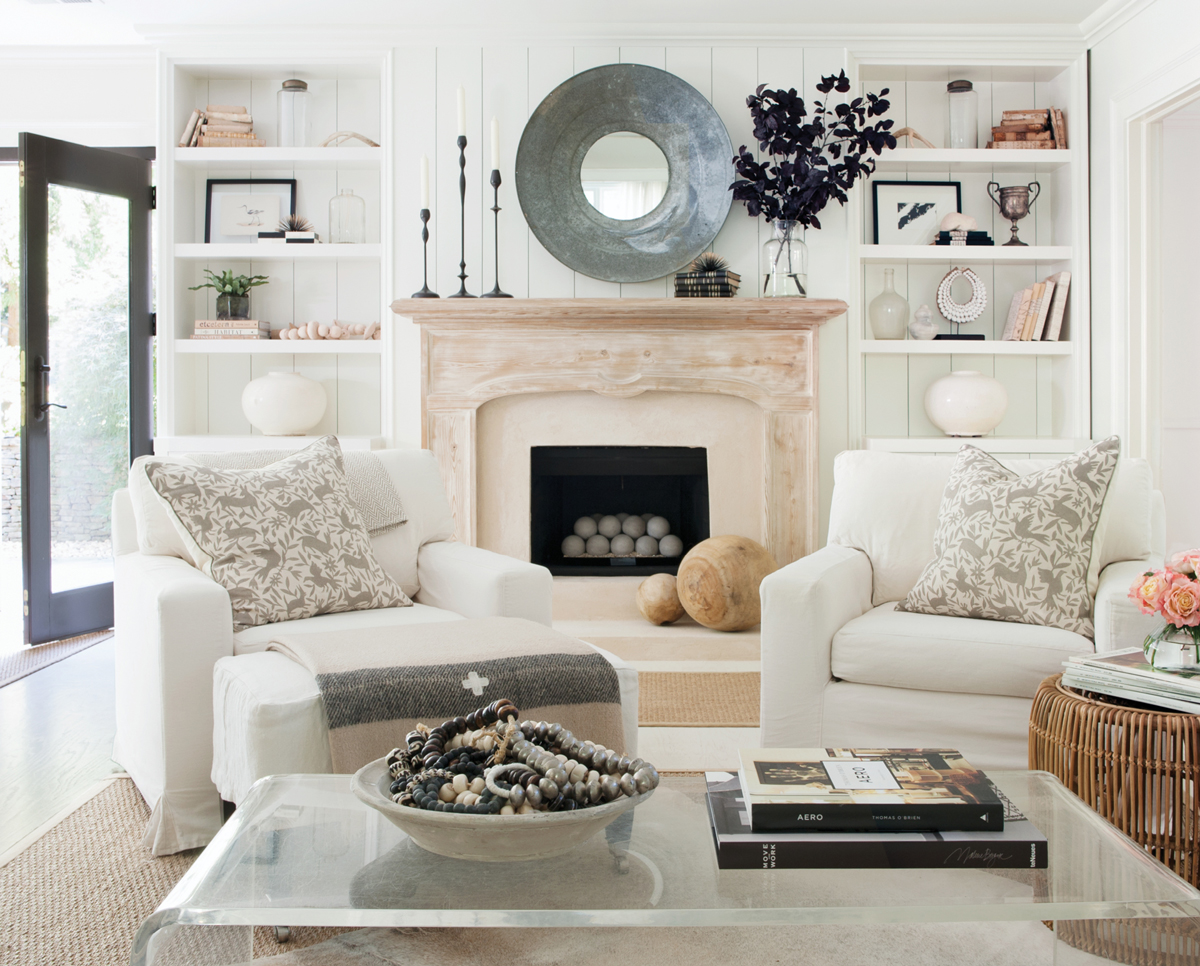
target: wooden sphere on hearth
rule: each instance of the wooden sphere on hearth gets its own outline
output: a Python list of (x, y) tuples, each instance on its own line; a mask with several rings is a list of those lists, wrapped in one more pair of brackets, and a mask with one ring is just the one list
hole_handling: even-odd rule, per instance
[(680, 600), (687, 613), (700, 624), (713, 629), (728, 631), (744, 630), (759, 624), (761, 617), (759, 586), (763, 578), (777, 569), (776, 562), (764, 546), (748, 538), (729, 535), (710, 538), (694, 546), (680, 562), (676, 585)]
[(639, 585), (636, 594), (637, 607), (644, 618), (652, 624), (659, 625), (671, 623), (683, 616), (684, 610), (676, 589), (676, 578), (669, 574), (660, 574), (651, 575)]

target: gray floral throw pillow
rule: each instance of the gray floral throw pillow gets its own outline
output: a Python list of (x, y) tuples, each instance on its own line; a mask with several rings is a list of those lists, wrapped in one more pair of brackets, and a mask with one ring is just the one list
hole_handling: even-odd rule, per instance
[(1095, 553), (1103, 537), (1098, 531), (1103, 505), (1119, 456), (1119, 440), (1113, 436), (1044, 470), (1020, 477), (978, 447), (963, 445), (942, 497), (934, 542), (935, 555), (897, 611), (998, 620), (1063, 628), (1090, 638), (1093, 634), (1093, 600), (1096, 584)]
[(411, 601), (376, 560), (360, 511), (352, 498), (337, 437), (329, 436), (260, 470), (222, 470), (200, 465), (151, 460), (145, 465), (148, 479), (173, 513), (176, 526), (202, 571), (224, 587), (230, 594), (235, 629), (335, 612), (412, 605)]

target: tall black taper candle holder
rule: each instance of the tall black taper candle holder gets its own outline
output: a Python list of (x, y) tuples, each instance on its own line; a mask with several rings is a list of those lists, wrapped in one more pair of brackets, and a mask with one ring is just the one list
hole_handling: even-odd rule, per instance
[(460, 225), (461, 237), (460, 260), (460, 291), (449, 297), (476, 297), (467, 291), (465, 287), (465, 281), (468, 276), (465, 272), (465, 199), (466, 188), (465, 167), (465, 149), (468, 143), (466, 136), (458, 136), (457, 143), (460, 150), (460, 200), (461, 210)]
[(428, 224), (430, 217), (430, 210), (424, 207), (420, 212), (420, 219), (423, 225), (421, 234), (423, 245), (423, 288), (417, 292), (413, 293), (412, 298), (440, 298), (437, 293), (429, 289), (427, 282), (428, 263), (427, 250), (429, 237)]
[(490, 183), (494, 190), (494, 203), (491, 209), (494, 214), (495, 256), (495, 284), (493, 290), (482, 295), (483, 298), (512, 298), (513, 296), (501, 290), (498, 283), (498, 215), (501, 209), (498, 205), (498, 189), (502, 182), (501, 176), (498, 169), (493, 169), (490, 176)]

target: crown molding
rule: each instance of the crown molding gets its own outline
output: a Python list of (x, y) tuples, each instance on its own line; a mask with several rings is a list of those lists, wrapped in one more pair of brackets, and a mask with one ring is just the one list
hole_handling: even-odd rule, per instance
[(1151, 6), (1157, 0), (1108, 0), (1101, 7), (1080, 23), (1080, 30), (1087, 47), (1093, 47)]
[(64, 61), (69, 61), (73, 67), (110, 67), (121, 64), (154, 66), (156, 54), (151, 44), (138, 45), (100, 46), (75, 46), (71, 45), (55, 46), (42, 45), (34, 46), (0, 45), (0, 63), (33, 66), (43, 65), (61, 67)]

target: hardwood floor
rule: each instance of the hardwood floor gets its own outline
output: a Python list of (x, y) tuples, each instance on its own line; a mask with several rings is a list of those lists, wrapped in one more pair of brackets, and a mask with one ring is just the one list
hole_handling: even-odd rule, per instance
[(109, 639), (0, 689), (0, 854), (8, 849), (77, 798), (84, 789), (104, 776), (123, 770), (111, 757), (115, 728), (114, 639)]

